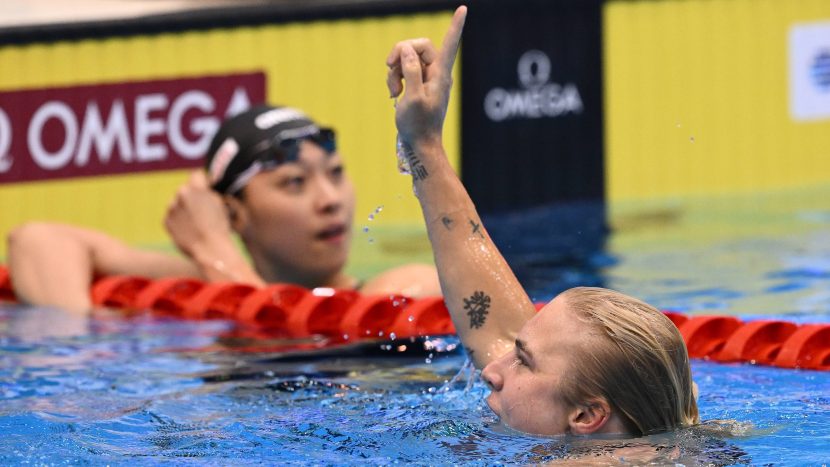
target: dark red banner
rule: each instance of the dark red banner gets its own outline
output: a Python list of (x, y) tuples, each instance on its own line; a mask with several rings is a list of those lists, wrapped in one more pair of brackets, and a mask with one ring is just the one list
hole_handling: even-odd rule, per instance
[(178, 79), (0, 92), (0, 183), (16, 182), (197, 167), (201, 164), (210, 141), (223, 119), (265, 101), (265, 77), (262, 72)]

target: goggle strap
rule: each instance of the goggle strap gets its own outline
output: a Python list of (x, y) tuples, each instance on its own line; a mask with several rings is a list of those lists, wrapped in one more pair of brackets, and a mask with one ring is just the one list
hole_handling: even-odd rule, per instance
[(260, 161), (256, 161), (249, 167), (240, 173), (229, 187), (226, 193), (234, 194), (241, 190), (250, 180), (253, 176), (262, 171), (263, 165)]

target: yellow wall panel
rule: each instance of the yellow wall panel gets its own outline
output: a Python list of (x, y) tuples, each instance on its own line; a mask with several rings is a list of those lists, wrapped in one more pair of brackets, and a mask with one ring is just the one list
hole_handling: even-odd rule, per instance
[[(269, 102), (301, 107), (321, 123), (338, 129), (339, 146), (358, 192), (356, 227), (379, 205), (384, 205), (382, 220), (389, 225), (420, 225), (422, 221), (409, 178), (395, 173), (393, 104), (385, 88), (385, 58), (393, 43), (408, 37), (430, 37), (439, 45), (451, 13), (449, 12), (366, 19), (309, 22), (140, 36), (0, 47), (0, 91), (201, 76), (245, 72), (264, 71), (266, 78), (266, 94)], [(161, 224), (163, 213), (177, 186), (186, 179), (186, 171), (173, 171), (40, 182), (17, 183), (0, 186), (0, 234), (27, 220), (58, 220), (102, 229), (139, 246), (169, 246)], [(445, 140), (452, 163), (458, 168), (459, 110), (456, 98), (450, 104)], [(0, 248), (0, 259), (5, 255), (5, 243)]]
[(789, 115), (789, 87), (788, 34), (792, 25), (821, 20), (830, 22), (830, 2), (819, 0), (672, 0), (631, 2), (621, 1), (608, 2), (603, 11), (606, 117), (606, 184), (610, 201), (677, 196), (722, 194), (779, 189), (814, 184), (830, 183), (830, 120), (796, 123)]

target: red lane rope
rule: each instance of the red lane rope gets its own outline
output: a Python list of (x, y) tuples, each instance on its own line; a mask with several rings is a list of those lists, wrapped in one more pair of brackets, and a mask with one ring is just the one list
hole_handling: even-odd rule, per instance
[[(277, 284), (262, 288), (233, 283), (207, 283), (191, 278), (167, 278), (155, 280), (132, 276), (106, 276), (95, 281), (90, 292), (94, 305), (127, 310), (149, 310), (154, 314), (189, 319), (225, 319), (256, 327), (259, 335), (304, 338), (319, 334), (327, 336), (331, 343), (357, 342), (369, 339), (395, 340), (415, 337), (454, 334), (455, 330), (442, 297), (413, 298), (400, 295), (365, 295), (354, 291), (324, 288), (309, 290), (293, 285)], [(781, 320), (761, 320), (745, 322), (734, 316), (687, 316), (666, 310), (667, 315), (678, 328), (687, 345), (690, 357), (721, 362), (744, 362), (788, 368), (797, 368), (830, 371), (830, 324), (796, 324)], [(0, 301), (15, 302), (16, 298), (7, 269), (0, 264)], [(538, 310), (544, 304), (536, 304)]]

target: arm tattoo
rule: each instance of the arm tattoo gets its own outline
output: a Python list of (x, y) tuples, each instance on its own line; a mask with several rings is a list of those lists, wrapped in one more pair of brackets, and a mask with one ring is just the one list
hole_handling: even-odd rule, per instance
[(464, 304), (463, 309), (467, 310), (467, 313), (470, 318), (470, 329), (476, 329), (480, 328), (484, 325), (491, 303), (491, 298), (482, 291), (475, 291), (471, 297), (463, 299)]
[(451, 226), (454, 221), (450, 218), (447, 216), (442, 216), (441, 220), (443, 224), (447, 230), (451, 230)]
[(480, 223), (476, 223), (471, 218), (469, 221), (472, 227), (472, 233), (474, 234), (478, 234), (482, 239), (485, 238), (483, 234), (480, 229), (481, 226)]
[(429, 174), (425, 167), (424, 167), (412, 148), (407, 144), (404, 145), (404, 150), (407, 159), (409, 163), (411, 173), (413, 177), (413, 180), (423, 180), (427, 178)]

